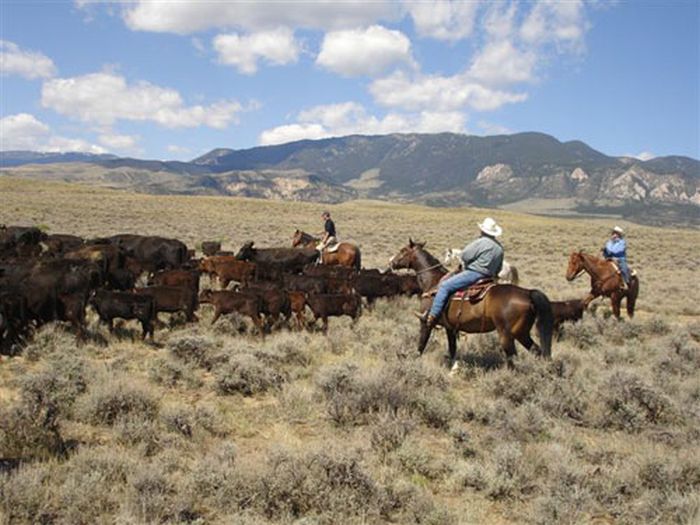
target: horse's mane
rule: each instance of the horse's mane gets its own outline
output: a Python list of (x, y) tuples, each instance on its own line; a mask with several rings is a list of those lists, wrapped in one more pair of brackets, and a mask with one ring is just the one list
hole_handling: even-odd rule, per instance
[(442, 267), (446, 271), (440, 260), (438, 259), (429, 252), (422, 247), (423, 246), (418, 246), (417, 253), (423, 255), (424, 259), (428, 262), (430, 266), (435, 266)]

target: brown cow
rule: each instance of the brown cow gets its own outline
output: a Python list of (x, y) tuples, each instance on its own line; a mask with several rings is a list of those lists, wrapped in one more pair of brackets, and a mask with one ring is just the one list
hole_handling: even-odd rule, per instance
[(313, 324), (320, 318), (323, 320), (323, 332), (326, 333), (328, 328), (328, 317), (333, 316), (349, 315), (354, 321), (361, 315), (361, 297), (356, 294), (308, 294), (306, 297), (306, 303), (310, 308), (314, 315)]
[(105, 290), (98, 290), (91, 298), (89, 302), (97, 312), (101, 321), (107, 322), (110, 332), (113, 332), (113, 318), (132, 319), (137, 319), (141, 322), (143, 333), (142, 338), (144, 339), (149, 332), (152, 340), (154, 331), (153, 322), (156, 316), (155, 303), (153, 297), (127, 292), (116, 292)]
[(202, 253), (206, 256), (212, 256), (216, 254), (221, 251), (221, 243), (217, 241), (203, 241), (201, 244)]
[(306, 303), (306, 295), (304, 292), (294, 291), (289, 291), (288, 294), (291, 312), (294, 314), (296, 322), (296, 328), (300, 331), (306, 323), (305, 315)]
[(212, 256), (202, 259), (199, 267), (200, 271), (209, 275), (210, 277), (214, 275), (218, 278), (222, 289), (226, 289), (231, 281), (235, 281), (245, 286), (255, 277), (256, 265), (253, 263), (238, 260), (232, 256)]
[(199, 303), (205, 303), (212, 304), (215, 309), (212, 325), (217, 321), (222, 314), (229, 314), (235, 312), (250, 317), (258, 328), (260, 332), (264, 337), (263, 320), (260, 314), (262, 307), (262, 301), (256, 294), (223, 290), (216, 291), (207, 289), (202, 291), (199, 296)]
[(199, 287), (200, 275), (199, 271), (191, 270), (173, 269), (175, 270), (162, 270), (157, 272), (150, 277), (148, 281), (148, 286), (168, 286), (183, 287), (191, 289), (197, 294), (199, 291)]
[(181, 311), (185, 313), (188, 322), (198, 321), (193, 311), (197, 308), (197, 294), (190, 288), (167, 286), (151, 286), (143, 288), (134, 288), (135, 293), (152, 297), (155, 301), (156, 317), (158, 312), (174, 313)]
[(575, 322), (581, 319), (585, 308), (585, 304), (583, 300), (579, 299), (571, 299), (573, 300), (559, 301), (552, 301), (551, 303), (554, 320), (553, 328), (555, 333), (557, 334), (557, 339), (561, 339), (561, 326), (564, 322), (569, 321)]

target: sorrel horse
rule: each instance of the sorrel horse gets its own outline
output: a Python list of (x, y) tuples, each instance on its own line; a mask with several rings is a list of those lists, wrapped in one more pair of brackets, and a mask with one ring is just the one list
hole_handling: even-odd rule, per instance
[[(540, 290), (531, 290), (508, 284), (497, 284), (488, 290), (482, 300), (475, 304), (460, 300), (451, 300), (437, 322), (446, 329), (451, 368), (456, 368), (456, 353), (458, 332), (483, 333), (497, 330), (501, 346), (505, 353), (508, 366), (513, 367), (512, 359), (516, 353), (515, 340), (519, 341), (529, 351), (547, 358), (551, 357), (551, 347), (553, 328), (553, 317), (550, 301)], [(424, 292), (420, 302), (422, 313), (431, 306), (433, 298), (424, 293), (436, 287), (447, 271), (437, 258), (424, 249), (425, 243), (417, 243), (409, 238), (409, 244), (401, 249), (389, 262), (392, 269), (407, 268), (415, 271), (420, 288)], [(432, 331), (429, 324), (422, 322), (418, 348), (421, 355), (424, 351)], [(531, 327), (537, 322), (538, 333), (541, 347), (534, 342), (530, 335)]]
[(580, 251), (570, 253), (566, 274), (566, 280), (572, 281), (585, 271), (591, 276), (591, 290), (583, 301), (585, 307), (598, 296), (610, 297), (613, 313), (616, 318), (620, 319), (620, 308), (622, 299), (626, 297), (626, 309), (629, 317), (633, 318), (635, 306), (639, 291), (639, 281), (636, 275), (631, 276), (629, 285), (624, 289), (622, 277), (614, 263), (606, 259)]
[[(353, 244), (345, 242), (341, 242), (333, 251), (324, 250), (322, 256), (322, 263), (329, 265), (339, 265), (355, 269), (359, 271), (361, 268), (361, 255), (359, 247)], [(301, 230), (297, 229), (294, 234), (292, 240), (292, 246), (296, 247), (315, 248), (321, 240)]]

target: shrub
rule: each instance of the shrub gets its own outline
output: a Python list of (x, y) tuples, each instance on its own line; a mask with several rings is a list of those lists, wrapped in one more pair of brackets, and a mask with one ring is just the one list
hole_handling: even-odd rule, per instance
[(23, 376), (20, 380), (21, 397), (31, 406), (49, 408), (61, 415), (69, 415), (75, 399), (86, 390), (87, 382), (86, 366), (82, 360), (71, 356), (57, 355), (50, 357), (44, 366), (36, 372)]
[(411, 431), (413, 426), (412, 421), (389, 415), (386, 415), (371, 427), (370, 441), (373, 449), (378, 453), (381, 458), (385, 458), (389, 453), (399, 448), (403, 443)]
[(0, 409), (0, 458), (44, 459), (65, 454), (65, 443), (60, 433), (56, 410), (50, 406), (32, 405), (24, 402)]
[(602, 426), (616, 428), (636, 433), (650, 423), (661, 423), (670, 421), (673, 416), (673, 407), (670, 399), (656, 388), (650, 385), (634, 373), (623, 371), (615, 371), (598, 391), (603, 404)]
[(230, 357), (229, 361), (216, 372), (216, 383), (217, 391), (221, 394), (239, 393), (249, 396), (268, 391), (273, 388), (279, 388), (285, 380), (284, 376), (272, 368), (267, 366), (254, 356), (249, 354), (238, 354)]
[(189, 388), (200, 388), (204, 382), (196, 375), (195, 370), (191, 364), (174, 361), (166, 357), (156, 357), (150, 365), (148, 371), (148, 377), (154, 382), (161, 385), (172, 388), (179, 386), (185, 386)]
[(57, 505), (52, 495), (56, 478), (56, 465), (49, 463), (37, 463), (22, 466), (12, 475), (6, 475), (0, 476), (0, 509), (5, 523), (51, 523), (56, 521)]
[(50, 323), (41, 327), (35, 334), (33, 338), (25, 347), (23, 353), (27, 360), (32, 361), (37, 361), (50, 355), (57, 353), (74, 356), (76, 353), (77, 345), (75, 336), (67, 332), (58, 323)]
[(219, 350), (216, 340), (210, 337), (201, 335), (184, 334), (172, 338), (167, 342), (167, 347), (171, 355), (182, 362), (204, 368), (210, 370), (219, 365), (223, 364), (227, 358), (225, 354)]
[(153, 392), (147, 387), (128, 379), (106, 377), (102, 380), (94, 382), (89, 389), (79, 400), (79, 412), (83, 421), (94, 424), (100, 424), (113, 425), (119, 417), (130, 415), (136, 415), (144, 419), (152, 419), (157, 415), (159, 404)]

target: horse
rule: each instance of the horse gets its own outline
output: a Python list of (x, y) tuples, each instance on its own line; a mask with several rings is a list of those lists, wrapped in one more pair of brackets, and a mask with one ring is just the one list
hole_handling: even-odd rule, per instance
[[(324, 249), (322, 255), (322, 263), (329, 265), (340, 265), (345, 267), (352, 268), (358, 272), (361, 268), (361, 255), (359, 247), (353, 244), (341, 241), (333, 251), (329, 251), (328, 248)], [(321, 240), (301, 230), (297, 229), (294, 234), (292, 240), (292, 246), (295, 247), (315, 248)]]
[[(504, 259), (502, 266), (502, 268), (497, 277), (499, 283), (507, 283), (515, 285), (519, 285), (519, 273), (516, 267)], [(444, 264), (450, 264), (454, 261), (458, 261), (461, 265), (461, 256), (462, 250), (458, 249), (447, 249), (445, 253)]]
[(572, 281), (585, 271), (591, 276), (591, 290), (583, 300), (584, 308), (588, 306), (592, 300), (600, 296), (610, 297), (614, 317), (620, 320), (620, 310), (622, 298), (626, 298), (626, 312), (631, 319), (634, 315), (634, 310), (639, 291), (639, 281), (636, 275), (631, 276), (629, 285), (625, 288), (623, 280), (616, 265), (612, 261), (579, 251), (570, 253), (566, 274), (566, 280)]
[[(458, 332), (475, 333), (498, 332), (501, 347), (505, 353), (508, 367), (513, 369), (513, 358), (516, 354), (515, 341), (519, 342), (528, 350), (549, 359), (551, 355), (551, 349), (553, 329), (553, 316), (550, 302), (546, 295), (538, 290), (531, 290), (510, 284), (495, 284), (485, 294), (480, 302), (472, 304), (467, 300), (450, 300), (437, 322), (446, 329), (450, 365), (453, 370), (457, 368), (456, 355)], [(423, 292), (421, 299), (421, 311), (424, 312), (431, 306), (433, 298), (425, 293), (436, 287), (448, 272), (438, 259), (424, 249), (425, 243), (418, 243), (410, 239), (408, 245), (402, 248), (389, 262), (391, 269), (405, 268), (414, 270), (420, 287)], [(423, 354), (433, 328), (422, 321), (418, 347), (419, 354)], [(541, 346), (536, 344), (530, 336), (530, 331), (536, 321)]]

